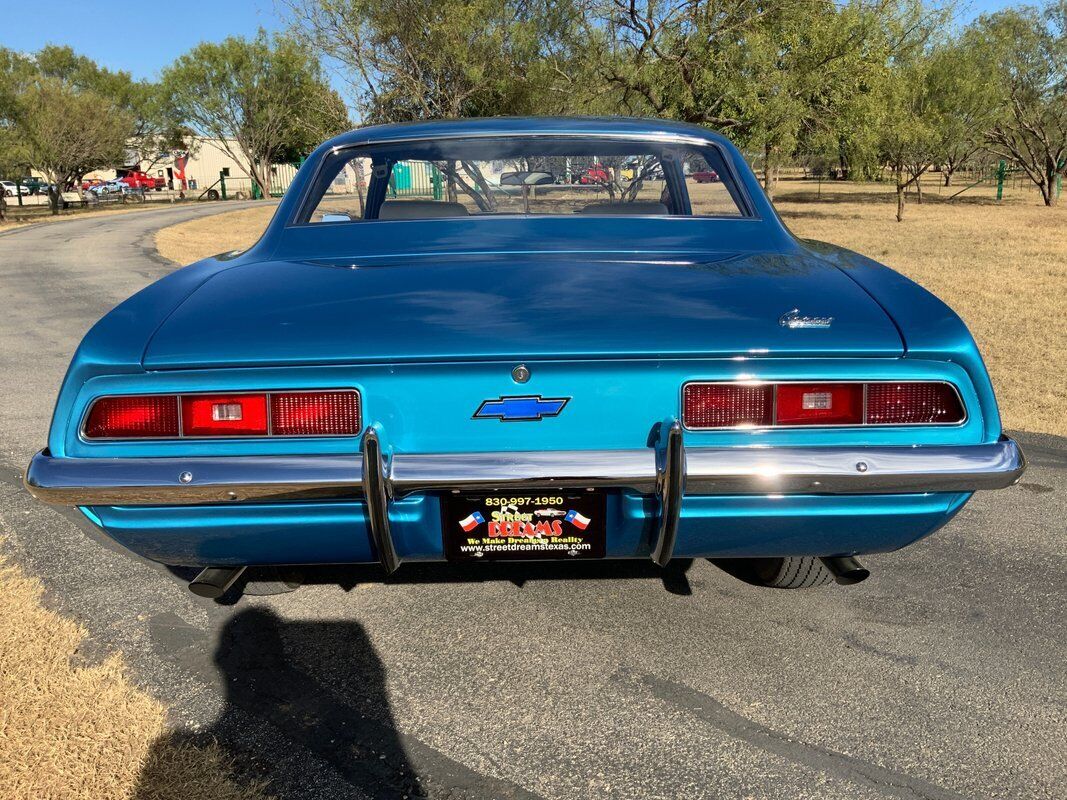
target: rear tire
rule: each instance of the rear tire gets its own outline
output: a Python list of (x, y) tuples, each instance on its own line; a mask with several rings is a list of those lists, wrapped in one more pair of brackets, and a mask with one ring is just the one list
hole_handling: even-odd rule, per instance
[(834, 582), (834, 577), (817, 557), (787, 557), (782, 558), (759, 559), (753, 564), (755, 577), (766, 587), (785, 589), (800, 589), (824, 586)]

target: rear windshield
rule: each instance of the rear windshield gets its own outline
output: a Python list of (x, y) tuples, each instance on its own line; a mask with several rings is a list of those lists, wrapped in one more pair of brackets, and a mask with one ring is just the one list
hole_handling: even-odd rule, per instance
[(718, 148), (712, 145), (698, 149), (666, 143), (579, 138), (515, 137), (509, 139), (467, 138), (426, 140), (342, 149), (325, 156), (295, 222), (302, 225), (512, 215), (614, 215), (734, 217), (747, 216), (747, 204)]

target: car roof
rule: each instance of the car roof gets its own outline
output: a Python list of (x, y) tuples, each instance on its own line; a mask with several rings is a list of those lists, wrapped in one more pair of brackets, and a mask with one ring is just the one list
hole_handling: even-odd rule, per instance
[(619, 137), (654, 140), (683, 140), (693, 144), (707, 143), (728, 144), (725, 137), (708, 129), (696, 125), (652, 118), (608, 117), (591, 117), (501, 117), (442, 120), (374, 125), (356, 129), (335, 137), (324, 144), (324, 148), (413, 140), (472, 137), (538, 135)]

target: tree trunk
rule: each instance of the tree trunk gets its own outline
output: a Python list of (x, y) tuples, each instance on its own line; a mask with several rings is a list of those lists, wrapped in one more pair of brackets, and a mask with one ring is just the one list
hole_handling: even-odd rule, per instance
[(469, 161), (462, 161), (463, 169), (475, 182), (479, 191), (483, 197), (486, 206), (483, 210), (492, 212), (496, 212), (496, 199), (493, 195), (490, 187), (477, 164)]
[(0, 222), (6, 221), (6, 197), (4, 192), (0, 191)]
[(365, 217), (364, 180), (362, 165), (358, 157), (352, 160), (356, 179), (356, 186), (359, 208), (359, 213), (361, 218)]
[(923, 198), (921, 180), (921, 176), (917, 176), (915, 179), (916, 195), (917, 193), (916, 201), (919, 205), (923, 204)]
[(449, 179), (458, 189), (462, 189), (465, 195), (471, 198), (478, 207), (480, 211), (485, 212), (493, 211), (486, 199), (479, 192), (460, 176), (455, 161), (442, 167)]
[(766, 195), (769, 200), (773, 200), (774, 186), (773, 174), (771, 164), (771, 155), (774, 148), (768, 142), (764, 147), (763, 187)]
[(842, 148), (839, 153), (839, 174), (836, 179), (843, 180), (847, 180), (849, 173), (849, 166), (845, 150)]
[(943, 168), (943, 186), (948, 187), (952, 185), (952, 180), (954, 168), (950, 167), (945, 167), (947, 168)]
[(456, 163), (452, 162), (450, 171), (446, 172), (446, 198), (449, 203), (457, 203), (459, 200), (457, 187), (454, 172)]
[(58, 215), (62, 188), (57, 184), (49, 188), (49, 197), (52, 215)]
[(898, 169), (895, 173), (896, 177), (896, 184), (897, 206), (896, 219), (898, 223), (903, 221), (905, 205), (905, 184), (903, 178), (903, 171)]
[(259, 186), (261, 199), (268, 199), (270, 196), (271, 174), (271, 166), (269, 162), (265, 164), (261, 163), (257, 165), (256, 174), (254, 178)]
[(1057, 172), (1054, 166), (1046, 167), (1045, 184), (1042, 188), (1043, 198), (1044, 204), (1048, 207), (1055, 206), (1057, 201), (1056, 190), (1056, 186)]

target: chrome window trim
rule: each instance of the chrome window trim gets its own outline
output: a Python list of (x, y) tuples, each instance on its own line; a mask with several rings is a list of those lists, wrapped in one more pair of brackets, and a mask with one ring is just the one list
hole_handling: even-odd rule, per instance
[[(362, 391), (354, 387), (299, 389), (245, 389), (229, 391), (216, 391), (126, 392), (119, 394), (103, 394), (93, 397), (83, 412), (78, 428), (78, 441), (90, 446), (103, 443), (122, 444), (145, 442), (257, 441), (299, 439), (353, 439), (362, 436), (362, 421), (364, 409)], [(175, 395), (178, 399), (178, 437), (86, 437), (86, 425), (93, 407), (101, 400), (116, 397), (162, 397)], [(355, 393), (359, 403), (359, 416), (355, 434), (273, 434), (271, 394), (311, 394), (328, 392), (339, 393)], [(266, 394), (267, 435), (219, 436), (184, 436), (181, 398), (219, 394), (242, 395)]]
[[(957, 384), (949, 380), (923, 378), (915, 379), (877, 380), (847, 379), (841, 380), (816, 378), (799, 380), (795, 379), (787, 380), (762, 379), (754, 380), (689, 380), (682, 383), (679, 392), (679, 416), (684, 430), (692, 432), (727, 431), (785, 431), (802, 430), (857, 429), (926, 428), (949, 429), (964, 427), (970, 419), (969, 409)], [(777, 416), (777, 386), (808, 384), (813, 383), (840, 384), (863, 384), (865, 388), (863, 393), (862, 414), (866, 420), (868, 395), (867, 386), (877, 384), (912, 383), (935, 383), (947, 385), (954, 391), (963, 413), (961, 421), (949, 423), (853, 423), (797, 425), (793, 424), (747, 425), (704, 427), (690, 427), (686, 424), (684, 400), (686, 386), (694, 385), (774, 386), (772, 401), (772, 420)]]
[[(605, 141), (648, 142), (659, 145), (672, 144), (694, 147), (712, 147), (717, 150), (746, 206), (738, 209), (738, 216), (668, 215), (651, 215), (646, 218), (662, 220), (671, 218), (697, 220), (763, 221), (727, 150), (719, 142), (697, 136), (663, 133), (644, 134), (619, 132), (610, 134), (522, 132), (506, 134), (484, 132), (470, 134), (452, 133), (436, 136), (415, 136), (391, 138), (369, 139), (363, 142), (334, 146), (319, 159), (315, 172), (305, 184), (302, 195), (294, 205), (294, 210), (285, 223), (285, 228), (314, 228), (322, 223), (310, 222), (316, 207), (308, 207), (311, 202), (311, 190), (317, 183), (327, 157), (340, 155), (348, 151), (408, 143), (435, 141), (451, 141), (467, 139), (593, 139)], [(541, 214), (537, 215), (521, 215), (525, 218), (571, 218), (566, 214)], [(468, 219), (472, 217), (451, 218), (443, 217), (432, 221), (440, 222)], [(603, 219), (606, 215), (585, 214), (588, 219)], [(427, 220), (385, 220), (385, 222), (418, 222)], [(349, 223), (336, 223), (342, 225), (365, 221), (380, 222), (376, 220), (353, 220)], [(493, 218), (497, 215), (483, 215), (484, 219)], [(307, 220), (303, 222), (296, 221), (306, 216)]]

